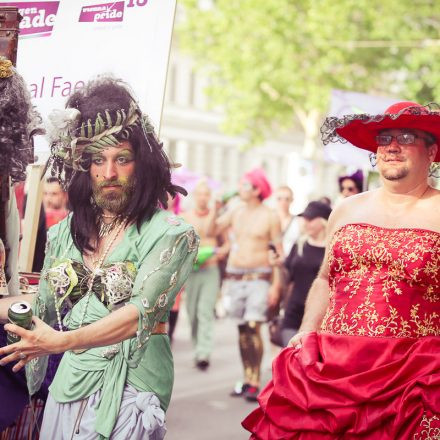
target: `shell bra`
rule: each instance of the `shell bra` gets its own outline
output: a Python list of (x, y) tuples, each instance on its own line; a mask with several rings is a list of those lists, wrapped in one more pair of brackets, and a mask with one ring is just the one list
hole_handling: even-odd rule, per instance
[[(50, 290), (59, 298), (59, 304), (63, 304), (66, 299), (66, 304), (72, 306), (76, 304), (79, 300), (87, 294), (89, 284), (93, 278), (93, 272), (89, 269), (81, 262), (74, 260), (65, 258), (60, 260), (55, 261), (51, 267), (43, 273), (43, 277), (47, 280)], [(129, 261), (125, 261), (105, 265), (99, 270), (94, 279), (93, 284), (93, 291), (100, 301), (110, 310), (116, 305), (130, 299), (137, 272), (135, 265)]]
[(390, 229), (366, 224), (347, 224), (339, 229), (334, 235), (331, 243), (329, 259), (329, 275), (330, 297), (329, 306), (321, 327), (322, 331), (335, 334), (377, 337), (407, 337), (440, 336), (440, 272), (440, 233), (423, 229), (409, 228)]

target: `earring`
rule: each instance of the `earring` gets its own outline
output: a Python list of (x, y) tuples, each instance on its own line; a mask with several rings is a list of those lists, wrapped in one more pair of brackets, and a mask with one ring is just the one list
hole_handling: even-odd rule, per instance
[(369, 158), (372, 168), (373, 167), (374, 169), (377, 164), (377, 158), (376, 153), (370, 153)]
[(429, 177), (440, 178), (440, 163), (438, 162), (432, 162), (429, 169), (429, 173), (428, 175)]

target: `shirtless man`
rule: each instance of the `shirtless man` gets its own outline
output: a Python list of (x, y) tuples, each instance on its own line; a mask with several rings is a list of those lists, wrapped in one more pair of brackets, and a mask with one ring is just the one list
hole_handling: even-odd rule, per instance
[[(217, 241), (215, 233), (208, 233), (210, 215), (209, 203), (211, 199), (211, 190), (205, 181), (199, 181), (193, 193), (195, 208), (181, 215), (193, 226), (200, 238), (199, 259), (188, 279), (186, 286), (186, 304), (191, 327), (191, 335), (195, 350), (195, 366), (202, 371), (209, 367), (209, 361), (213, 346), (214, 311), (217, 297), (220, 287), (220, 274), (218, 266), (219, 259), (224, 258), (227, 251), (226, 247), (217, 248)], [(206, 257), (206, 261), (202, 262)]]
[(273, 275), (268, 259), (270, 243), (274, 246), (278, 254), (282, 256), (281, 235), (281, 227), (277, 214), (263, 204), (263, 200), (270, 196), (271, 188), (262, 169), (255, 169), (245, 174), (240, 182), (239, 194), (243, 204), (231, 212), (227, 212), (216, 220), (217, 229), (224, 230), (230, 227), (231, 248), (226, 271), (227, 285), (225, 296), (229, 302), (229, 314), (239, 320), (238, 328), (239, 332), (239, 346), (244, 372), (244, 383), (240, 388), (233, 391), (232, 396), (243, 396), (250, 401), (255, 401), (259, 392), (260, 382), (260, 370), (263, 353), (263, 346), (260, 330), (261, 325), (266, 319), (267, 308), (277, 305), (280, 295), (281, 285), (278, 273)]

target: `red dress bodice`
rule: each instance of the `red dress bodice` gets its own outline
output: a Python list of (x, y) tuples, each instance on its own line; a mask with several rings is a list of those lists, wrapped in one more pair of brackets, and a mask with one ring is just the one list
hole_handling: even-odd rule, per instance
[(250, 431), (252, 440), (394, 440), (399, 439), (424, 440), (440, 438), (440, 272), (440, 233), (421, 229), (390, 229), (364, 224), (348, 224), (339, 229), (332, 239), (329, 260), (329, 276), (330, 298), (329, 306), (320, 332), (312, 332), (304, 336), (301, 346), (285, 348), (273, 362), (273, 378), (259, 395), (259, 406), (243, 422), (243, 426)]
[(422, 229), (391, 229), (365, 224), (348, 224), (338, 230), (332, 240), (329, 258), (329, 271), (330, 303), (322, 325), (322, 331), (337, 334), (376, 337), (415, 337), (440, 336), (440, 233)]

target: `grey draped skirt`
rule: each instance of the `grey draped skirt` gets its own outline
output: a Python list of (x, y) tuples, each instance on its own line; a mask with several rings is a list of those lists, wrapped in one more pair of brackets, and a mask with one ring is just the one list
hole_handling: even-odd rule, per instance
[[(130, 385), (126, 385), (124, 391), (118, 417), (110, 439), (115, 440), (162, 440), (166, 432), (164, 411), (160, 407), (160, 401), (153, 392), (139, 392)], [(100, 390), (85, 399), (69, 403), (57, 403), (49, 393), (45, 409), (40, 438), (44, 440), (52, 439), (67, 440), (75, 439), (82, 440), (97, 440), (99, 436), (95, 430), (95, 422), (94, 407), (99, 403)]]

